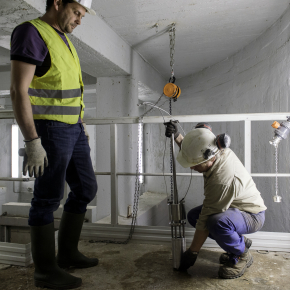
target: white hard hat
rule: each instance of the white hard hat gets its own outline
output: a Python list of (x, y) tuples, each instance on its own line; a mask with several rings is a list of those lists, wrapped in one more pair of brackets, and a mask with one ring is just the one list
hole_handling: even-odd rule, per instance
[(177, 156), (177, 161), (185, 168), (192, 167), (207, 161), (216, 155), (219, 151), (219, 150), (215, 142), (217, 137), (209, 130), (204, 128), (198, 128), (189, 132), (184, 138), (181, 145), (181, 149)]
[(92, 15), (96, 15), (96, 12), (92, 9), (91, 8), (92, 0), (74, 0), (72, 1), (76, 2), (86, 9), (88, 13)]

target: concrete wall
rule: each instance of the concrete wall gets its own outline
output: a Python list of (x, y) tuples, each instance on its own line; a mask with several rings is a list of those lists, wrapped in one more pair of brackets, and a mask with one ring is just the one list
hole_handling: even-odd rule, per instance
[[(138, 101), (138, 84), (136, 80), (131, 77), (110, 77), (106, 78), (98, 78), (97, 83), (97, 89), (96, 110), (98, 118), (119, 117), (138, 116), (139, 114), (137, 105)], [(137, 146), (138, 129), (137, 125), (118, 125), (117, 131), (118, 153), (118, 172), (134, 172), (136, 168)], [(96, 167), (97, 171), (106, 172), (110, 171), (110, 125), (100, 125), (96, 127)], [(97, 200), (98, 210), (98, 220), (110, 214), (110, 203), (111, 199), (110, 192), (110, 177), (106, 176), (98, 176), (97, 180), (99, 185)], [(126, 217), (128, 205), (133, 205), (133, 198), (135, 179), (134, 177), (119, 177), (119, 214)]]
[[(182, 95), (173, 106), (173, 115), (246, 113), (289, 112), (290, 60), (290, 29), (289, 24), (290, 12), (289, 8), (282, 17), (260, 37), (236, 54), (213, 66), (191, 76), (177, 81), (182, 90)], [(274, 203), (272, 197), (275, 193), (275, 178), (254, 178), (268, 208), (266, 222), (262, 230), (276, 232), (286, 232), (290, 231), (289, 220), (290, 197), (289, 192), (290, 182), (289, 178), (279, 178), (279, 191), (283, 198), (283, 202), (279, 204)], [(274, 149), (268, 142), (273, 136), (273, 130), (270, 122), (253, 122), (252, 131), (252, 172), (266, 173), (274, 171)], [(162, 125), (146, 125), (147, 129), (145, 144), (145, 151), (151, 152), (146, 157), (146, 171), (161, 171), (162, 157), (164, 149), (164, 129)], [(217, 134), (227, 132), (232, 138), (232, 148), (243, 162), (243, 140), (244, 136), (242, 123), (215, 123), (212, 130)], [(193, 180), (186, 202), (187, 210), (202, 203), (203, 197), (203, 179), (196, 176)], [(279, 148), (279, 173), (290, 173), (289, 140), (282, 142)], [(165, 191), (163, 181), (156, 178), (147, 178), (147, 191)], [(179, 178), (179, 189), (181, 197), (185, 191), (189, 183), (189, 178)], [(187, 124), (184, 131), (188, 132), (196, 124)], [(178, 165), (178, 172), (190, 172), (184, 170)]]

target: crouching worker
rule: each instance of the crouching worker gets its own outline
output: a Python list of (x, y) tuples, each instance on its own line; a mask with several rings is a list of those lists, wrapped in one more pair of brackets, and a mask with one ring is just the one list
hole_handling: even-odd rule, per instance
[(243, 235), (256, 232), (261, 229), (264, 223), (266, 206), (253, 180), (241, 162), (232, 150), (228, 148), (230, 140), (229, 136), (223, 134), (216, 137), (211, 131), (210, 125), (205, 123), (200, 123), (190, 132), (184, 137), (179, 133), (176, 124), (171, 122), (166, 124), (166, 131), (165, 135), (169, 137), (174, 134), (175, 141), (181, 149), (177, 157), (177, 161), (185, 168), (190, 168), (200, 173), (203, 173), (204, 181), (204, 199), (203, 204), (190, 210), (187, 216), (188, 221), (196, 230), (192, 243), (189, 249), (183, 253), (179, 270), (185, 271), (195, 263), (199, 252), (207, 237), (214, 239), (221, 248), (227, 252), (220, 256), (220, 267), (218, 273), (219, 277), (227, 279), (237, 278), (243, 275), (246, 269), (252, 265), (253, 261), (253, 257), (249, 251), (252, 241)]

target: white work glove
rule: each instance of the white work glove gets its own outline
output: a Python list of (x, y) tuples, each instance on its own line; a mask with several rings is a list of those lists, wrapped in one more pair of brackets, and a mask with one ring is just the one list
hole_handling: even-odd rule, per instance
[(89, 140), (90, 138), (88, 132), (87, 133), (86, 123), (83, 122), (82, 125), (83, 125), (85, 134), (87, 138), (89, 144)]
[(25, 153), (23, 165), (23, 174), (26, 175), (28, 169), (29, 175), (31, 177), (33, 177), (33, 173), (35, 178), (42, 176), (44, 172), (44, 168), (48, 166), (48, 161), (46, 152), (43, 147), (41, 143), (41, 140), (42, 139), (38, 138), (30, 141), (25, 141)]

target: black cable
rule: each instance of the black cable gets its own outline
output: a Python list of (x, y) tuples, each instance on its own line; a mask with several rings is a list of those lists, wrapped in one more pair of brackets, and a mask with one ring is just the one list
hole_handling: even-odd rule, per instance
[(164, 162), (165, 158), (166, 147), (167, 141), (167, 137), (165, 140), (165, 147), (163, 155), (163, 174), (166, 190), (167, 200), (169, 200), (169, 198), (167, 190), (167, 186), (166, 179), (164, 173), (165, 175), (164, 170), (165, 172), (165, 166)]
[(192, 168), (191, 171), (191, 176), (189, 185), (186, 193), (184, 197), (183, 197), (181, 201), (185, 200), (185, 199), (187, 195), (188, 194), (192, 179), (193, 175), (192, 174)]

